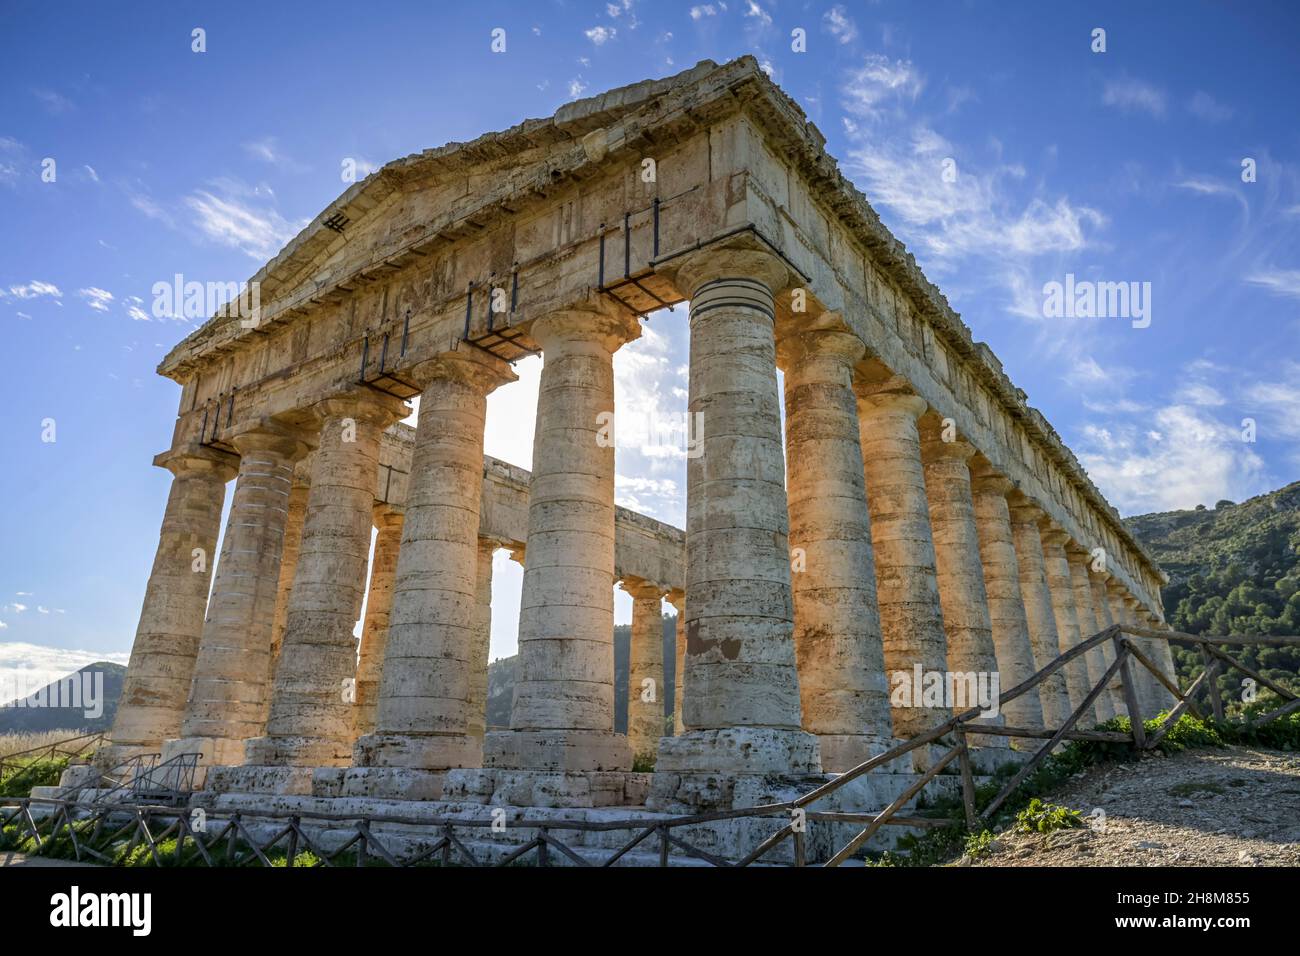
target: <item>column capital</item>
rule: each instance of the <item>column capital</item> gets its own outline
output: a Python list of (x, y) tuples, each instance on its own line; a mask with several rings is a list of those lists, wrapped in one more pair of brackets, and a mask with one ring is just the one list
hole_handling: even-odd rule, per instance
[(441, 379), (455, 381), (479, 390), (486, 395), (502, 385), (516, 381), (518, 377), (509, 363), (480, 349), (467, 347), (442, 352), (416, 365), (406, 376), (424, 391), (432, 381)]
[(977, 455), (969, 464), (972, 478), (972, 490), (979, 493), (999, 495), (1005, 497), (1017, 487), (1013, 481), (995, 469), (989, 461), (981, 455)]
[(1040, 534), (1044, 543), (1048, 545), (1065, 547), (1071, 539), (1069, 534), (1057, 523), (1053, 519), (1046, 517), (1039, 521)]
[(685, 603), (686, 595), (683, 590), (674, 588), (668, 592), (667, 598), (671, 605), (675, 608), (679, 615), (683, 612)]
[(854, 388), (860, 411), (909, 415), (917, 421), (929, 408), (927, 401), (915, 394), (900, 377), (896, 376), (883, 383), (875, 385), (855, 384)]
[(611, 353), (641, 335), (641, 327), (638, 319), (633, 313), (597, 302), (593, 302), (549, 312), (534, 320), (528, 334), (540, 344), (544, 353), (570, 342), (595, 343)]
[(313, 403), (312, 410), (323, 422), (331, 418), (350, 418), (385, 428), (410, 414), (411, 410), (403, 400), (371, 389), (353, 389), (330, 396)]
[(291, 461), (296, 461), (310, 452), (313, 447), (307, 435), (298, 429), (289, 427), (271, 419), (263, 419), (248, 424), (228, 440), (234, 446), (241, 456), (258, 451), (270, 451), (281, 455)]
[(153, 464), (166, 469), (176, 477), (191, 475), (210, 475), (224, 482), (233, 479), (238, 471), (238, 457), (229, 453), (199, 445), (189, 445), (178, 448), (173, 448), (154, 457)]
[(622, 589), (635, 599), (661, 599), (668, 593), (669, 589), (657, 583), (634, 577), (627, 577), (620, 581)]
[(919, 431), (921, 442), (921, 451), (923, 462), (927, 464), (936, 461), (946, 459), (966, 462), (976, 454), (976, 448), (968, 442), (958, 438), (944, 439), (945, 430), (939, 421), (932, 420), (927, 416), (921, 420)]
[(866, 354), (866, 344), (854, 333), (840, 329), (823, 328), (819, 329), (806, 329), (783, 337), (777, 348), (784, 364), (787, 382), (824, 382), (847, 385), (852, 382), (853, 366)]
[(404, 509), (387, 502), (376, 502), (372, 509), (372, 518), (373, 526), (379, 530), (395, 530), (401, 527), (404, 521)]
[(1017, 490), (1008, 494), (1008, 499), (1012, 522), (1016, 524), (1032, 524), (1036, 527), (1043, 518), (1044, 513), (1039, 505), (1021, 491)]
[(687, 299), (694, 299), (705, 286), (715, 282), (722, 282), (732, 279), (758, 281), (773, 295), (797, 283), (798, 277), (779, 256), (765, 249), (721, 246), (710, 246), (689, 254), (672, 269), (674, 284)]

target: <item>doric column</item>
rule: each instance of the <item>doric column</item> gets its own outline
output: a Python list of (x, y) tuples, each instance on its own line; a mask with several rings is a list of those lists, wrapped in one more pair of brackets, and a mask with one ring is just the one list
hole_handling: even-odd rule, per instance
[(354, 738), (357, 647), (354, 632), (365, 593), (381, 435), (388, 426), (410, 411), (401, 401), (368, 391), (324, 399), (313, 408), (323, 422), (312, 466), (311, 483), (299, 557), (290, 598), (284, 640), (276, 668), (265, 735), (247, 741), (245, 763), (259, 766), (340, 766), (349, 763)]
[[(981, 686), (990, 692), (1004, 690), (996, 655), (968, 462), (976, 450), (968, 443), (957, 439), (938, 423), (926, 421), (922, 430), (922, 457), (947, 650), (947, 668), (956, 675), (974, 675), (963, 678), (954, 676), (954, 686), (968, 691), (968, 699), (954, 702), (954, 709), (959, 712), (981, 704), (979, 699), (969, 699), (969, 689)], [(978, 737), (980, 746), (1007, 747), (1007, 737)], [(1002, 715), (978, 722), (1004, 724)], [(989, 683), (993, 674), (998, 674), (999, 685)]]
[(689, 415), (701, 423), (700, 456), (688, 458), (687, 579), (684, 734), (661, 740), (657, 771), (744, 772), (816, 772), (820, 767), (816, 737), (801, 730), (799, 683), (794, 646), (788, 520), (775, 355), (775, 292), (788, 284), (790, 273), (781, 261), (767, 252), (713, 247), (693, 254), (678, 269), (674, 283), (691, 300)]
[[(927, 407), (925, 400), (904, 390), (896, 379), (879, 388), (859, 391), (860, 432), (875, 559), (878, 601), (882, 626), (885, 670), (892, 689), (896, 681), (906, 680), (908, 689), (914, 685), (914, 668), (942, 675), (947, 671), (947, 651), (917, 421)], [(927, 707), (909, 694), (905, 705), (892, 699), (894, 736), (907, 739), (923, 732), (951, 716), (948, 707)]]
[(288, 501), (295, 461), (307, 452), (307, 445), (293, 433), (267, 421), (230, 439), (241, 459), (200, 644), (180, 739), (167, 740), (163, 749), (164, 760), (183, 753), (200, 753), (205, 767), (243, 763), (245, 741), (264, 729), (270, 684), (272, 627)]
[[(1055, 617), (1045, 571), (1045, 564), (1039, 527), (1044, 512), (1023, 494), (1016, 492), (1011, 495), (1011, 521), (1025, 611), (1036, 670), (1041, 670), (1060, 654)], [(1067, 720), (1071, 712), (1067, 687), (1063, 674), (1058, 670), (1038, 684), (1044, 719), (1049, 729), (1057, 729)]]
[(631, 769), (626, 737), (614, 734), (613, 602), (615, 521), (613, 442), (606, 439), (614, 406), (613, 353), (641, 331), (634, 315), (590, 309), (561, 310), (534, 320), (530, 333), (544, 351), (537, 406), (525, 561), (519, 620), (519, 659), (509, 732), (488, 734), (483, 745), (486, 766), (518, 769), (591, 771)]
[(645, 767), (655, 761), (659, 740), (664, 734), (664, 677), (662, 599), (665, 593), (663, 588), (652, 583), (629, 580), (623, 582), (623, 588), (634, 598), (630, 638), (627, 722), (627, 737), (634, 764)]
[[(1015, 487), (1010, 480), (997, 473), (984, 461), (972, 465), (972, 493), (994, 648), (1001, 679), (1002, 690), (1006, 691), (1030, 678), (1035, 671), (1026, 615), (1020, 587), (1019, 567), (1013, 540), (1007, 496)], [(1007, 703), (1003, 711), (1006, 724), (1038, 730), (1045, 727), (1039, 693), (1030, 691)], [(1029, 744), (1015, 738), (1010, 744), (1017, 749), (1027, 749)]]
[(179, 736), (198, 651), (214, 564), (226, 482), (235, 475), (237, 465), (233, 456), (204, 449), (165, 452), (153, 461), (173, 474), (154, 561), (110, 738), (111, 744), (96, 760), (106, 766), (114, 765), (136, 753), (157, 752), (164, 740)]
[(804, 729), (818, 736), (823, 770), (831, 772), (845, 771), (891, 746), (891, 721), (875, 583), (875, 572), (855, 395), (852, 388), (853, 368), (866, 349), (857, 335), (833, 329), (801, 332), (782, 344), (786, 365), (785, 381), (787, 476), (794, 616), (794, 636)]
[[(1044, 557), (1046, 576), (1057, 628), (1058, 650), (1062, 655), (1079, 644), (1084, 628), (1080, 625), (1075, 603), (1073, 582), (1065, 548), (1070, 539), (1069, 535), (1049, 518), (1040, 523), (1040, 535)], [(1087, 660), (1081, 657), (1066, 665), (1064, 673), (1072, 713), (1081, 706), (1092, 686), (1088, 679)], [(1079, 719), (1085, 722), (1086, 716)]]
[(674, 689), (673, 711), (674, 719), (674, 735), (680, 735), (684, 732), (683, 717), (683, 704), (685, 692), (685, 679), (684, 668), (686, 649), (685, 614), (685, 593), (675, 589), (668, 594), (668, 599), (676, 611), (675, 634)]
[[(1093, 596), (1093, 607), (1098, 630), (1108, 628), (1116, 623), (1112, 615), (1107, 588), (1109, 573), (1101, 570), (1090, 572), (1089, 581)], [(1117, 672), (1107, 687), (1112, 710), (1117, 717), (1127, 715), (1127, 708), (1123, 690), (1122, 675)], [(1107, 669), (1115, 662), (1115, 649), (1113, 641), (1107, 641), (1102, 644), (1103, 659)]]
[[(1112, 576), (1105, 581), (1107, 604), (1112, 620), (1115, 624), (1131, 626), (1133, 622), (1125, 603), (1126, 589)], [(1130, 657), (1128, 669), (1134, 683), (1134, 687), (1139, 706), (1142, 710), (1142, 719), (1148, 719), (1154, 714), (1147, 699), (1148, 696), (1145, 667)]]
[[(1178, 685), (1176, 666), (1173, 658), (1171, 645), (1168, 641), (1152, 638), (1147, 640), (1152, 649), (1150, 655), (1159, 666), (1163, 674), (1174, 684)], [(1177, 700), (1169, 690), (1157, 682), (1155, 686), (1156, 702), (1161, 709), (1170, 710), (1177, 704)], [(1143, 625), (1154, 630), (1167, 630), (1168, 626), (1159, 615), (1143, 608), (1140, 614)]]
[(294, 480), (290, 488), (277, 589), (277, 599), (273, 618), (271, 663), (273, 672), (280, 651), (287, 622), (288, 606), (301, 545), (302, 531), (305, 520), (307, 499), (309, 492), (309, 476), (305, 481), (300, 475), (304, 462), (310, 462), (311, 456), (309, 455), (296, 467)]
[[(1082, 639), (1087, 640), (1102, 630), (1107, 626), (1098, 623), (1093, 602), (1093, 594), (1089, 578), (1090, 553), (1084, 548), (1072, 542), (1065, 547), (1074, 597), (1076, 614)], [(1102, 679), (1108, 666), (1105, 658), (1104, 645), (1094, 648), (1085, 655), (1089, 689), (1095, 687)], [(1105, 691), (1097, 697), (1094, 706), (1097, 722), (1109, 721), (1115, 714), (1109, 691)]]
[(476, 630), (471, 651), (470, 668), (469, 735), (481, 742), (486, 732), (486, 714), (489, 660), (492, 616), (491, 608), (494, 554), (501, 543), (494, 539), (481, 537), (478, 541), (477, 556), (475, 619)]
[(386, 648), (393, 593), (403, 525), (403, 511), (387, 503), (375, 503), (372, 510), (375, 533), (356, 677), (353, 738), (374, 732), (379, 691)]
[[(1171, 706), (1173, 698), (1146, 666), (1136, 662), (1135, 669), (1140, 696), (1146, 717), (1150, 718)], [(1126, 590), (1122, 598), (1126, 614), (1126, 622), (1132, 626), (1145, 628), (1149, 626), (1145, 618), (1145, 609), (1137, 598)], [(1165, 643), (1135, 635), (1131, 638), (1146, 657), (1158, 666), (1162, 663), (1159, 645)]]
[(505, 362), (468, 349), (435, 359), (416, 370), (428, 384), (422, 391), (380, 687), (375, 731), (358, 739), (352, 757), (357, 767), (437, 770), (481, 765), (481, 741), (471, 733), (472, 663), (479, 638), (479, 531), (483, 476), (483, 449), (487, 394), (515, 377)]

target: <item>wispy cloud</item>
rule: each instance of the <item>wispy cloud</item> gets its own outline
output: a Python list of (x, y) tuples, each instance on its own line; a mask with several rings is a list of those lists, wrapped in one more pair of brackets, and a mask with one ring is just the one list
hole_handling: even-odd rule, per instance
[(747, 7), (743, 16), (754, 19), (763, 27), (770, 26), (773, 22), (771, 15), (759, 4), (754, 0), (746, 0)]
[(1160, 119), (1166, 112), (1166, 95), (1164, 91), (1149, 83), (1132, 77), (1120, 77), (1107, 81), (1103, 92), (1102, 101), (1105, 105), (1116, 107), (1124, 112), (1144, 112)]
[(28, 300), (49, 297), (57, 300), (62, 298), (62, 293), (60, 289), (51, 283), (38, 280), (34, 280), (24, 285), (9, 286), (9, 293), (20, 300)]
[(837, 4), (829, 9), (823, 16), (823, 24), (825, 29), (842, 44), (849, 44), (858, 38), (858, 29), (853, 19), (849, 17), (844, 7)]
[(77, 294), (83, 299), (92, 310), (103, 312), (107, 312), (114, 297), (112, 292), (94, 286), (80, 289)]
[(597, 25), (583, 32), (584, 34), (595, 46), (601, 46), (615, 37), (617, 32), (616, 28), (602, 25)]
[(1188, 111), (1195, 116), (1209, 123), (1217, 123), (1226, 121), (1234, 115), (1234, 110), (1220, 103), (1209, 94), (1203, 91), (1197, 91), (1188, 102), (1187, 107)]
[(239, 196), (228, 183), (220, 195), (208, 190), (198, 190), (185, 198), (184, 204), (192, 213), (194, 223), (203, 235), (217, 243), (235, 248), (259, 262), (273, 257), (303, 227), (289, 222), (275, 209), (264, 201), (255, 203), (249, 197), (265, 197), (269, 191), (257, 189), (238, 189)]
[(53, 115), (61, 115), (72, 111), (76, 108), (72, 101), (55, 91), (47, 89), (33, 89), (33, 94), (47, 112)]
[(1256, 272), (1245, 277), (1246, 282), (1265, 289), (1277, 296), (1300, 299), (1300, 270), (1292, 270), (1273, 269)]

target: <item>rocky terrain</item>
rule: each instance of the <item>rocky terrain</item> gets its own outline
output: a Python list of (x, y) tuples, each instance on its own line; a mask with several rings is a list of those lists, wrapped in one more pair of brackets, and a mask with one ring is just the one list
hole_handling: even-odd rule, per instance
[(985, 866), (1300, 866), (1300, 754), (1232, 746), (1224, 749), (1189, 751), (1171, 756), (1155, 755), (1134, 763), (1101, 766), (1081, 774), (1047, 800), (1081, 811), (1089, 826), (1047, 833), (1002, 833), (988, 855), (973, 860), (964, 856), (958, 865)]

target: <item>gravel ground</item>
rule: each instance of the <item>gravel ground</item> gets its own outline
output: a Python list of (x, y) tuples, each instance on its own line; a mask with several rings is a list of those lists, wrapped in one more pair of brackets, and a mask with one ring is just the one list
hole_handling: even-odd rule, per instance
[(1047, 834), (1007, 833), (999, 836), (990, 855), (974, 860), (963, 857), (958, 866), (1300, 866), (1300, 755), (1252, 748), (1231, 748), (1182, 752), (1171, 757), (1148, 756), (1135, 763), (1099, 767), (1078, 775), (1045, 801), (1082, 811), (1090, 826)]

